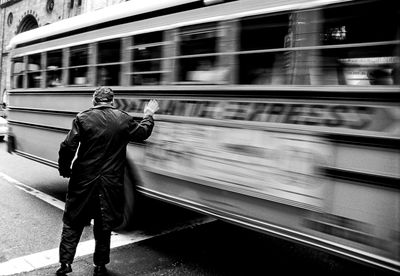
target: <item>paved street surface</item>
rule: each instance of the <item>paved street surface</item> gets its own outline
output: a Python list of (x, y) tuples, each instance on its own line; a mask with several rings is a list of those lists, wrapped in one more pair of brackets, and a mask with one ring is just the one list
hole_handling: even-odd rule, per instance
[[(111, 262), (108, 266), (110, 276), (149, 275), (155, 276), (168, 275), (180, 276), (195, 275), (215, 276), (228, 275), (351, 275), (394, 275), (365, 265), (356, 263), (321, 251), (235, 226), (154, 200), (147, 200), (144, 205), (146, 212), (139, 220), (135, 231), (114, 233), (112, 239)], [(0, 143), (0, 275), (53, 275), (58, 267), (58, 247), (62, 224), (62, 212), (67, 184), (67, 180), (58, 176), (57, 170), (6, 152), (5, 143)], [(92, 229), (88, 226), (81, 240), (71, 276), (82, 276), (93, 275), (92, 256), (94, 246)]]
[[(376, 270), (349, 262), (331, 255), (270, 237), (216, 221), (208, 224), (204, 224), (196, 227), (179, 231), (122, 247), (113, 249), (111, 255), (111, 262), (108, 266), (110, 276), (151, 275), (169, 275), (178, 276), (201, 275), (207, 276), (284, 275), (386, 275)], [(93, 270), (91, 256), (86, 256), (77, 259), (73, 266), (74, 272), (68, 275), (74, 276), (79, 275), (91, 275)], [(58, 266), (55, 265), (20, 275), (52, 275)]]
[[(18, 262), (20, 257), (58, 247), (62, 225), (61, 217), (64, 204), (63, 199), (65, 197), (66, 181), (56, 175), (57, 171), (53, 169), (6, 152), (6, 145), (4, 142), (0, 144), (0, 219), (1, 223), (0, 230), (0, 275), (9, 273), (10, 261), (17, 267), (11, 271), (20, 271), (26, 269), (22, 262)], [(84, 232), (82, 236), (82, 241), (93, 240), (93, 235), (89, 226)], [(44, 192), (37, 190), (41, 188)], [(48, 194), (53, 194), (55, 197)]]
[[(37, 163), (14, 154), (6, 153), (6, 143), (0, 143), (0, 216), (2, 223), (0, 230), (0, 275), (14, 275), (22, 271), (28, 271), (34, 275), (42, 275), (41, 269), (47, 266), (58, 265), (58, 248), (62, 226), (62, 213), (67, 186), (67, 180), (60, 177), (56, 169)], [(112, 247), (116, 248), (182, 229), (211, 221), (212, 219), (169, 205), (160, 206), (158, 202), (151, 201), (143, 203), (147, 213), (137, 222), (138, 228), (130, 232), (120, 233), (114, 233), (112, 237)], [(77, 258), (87, 256), (91, 258), (94, 246), (92, 227), (88, 226), (84, 231), (77, 252)], [(75, 275), (88, 275), (85, 266), (79, 270), (79, 262), (74, 272)]]

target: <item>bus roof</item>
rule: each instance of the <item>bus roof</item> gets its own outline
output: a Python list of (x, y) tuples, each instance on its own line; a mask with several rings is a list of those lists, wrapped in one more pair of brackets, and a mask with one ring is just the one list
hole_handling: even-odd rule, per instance
[[(6, 48), (7, 50), (11, 50), (19, 45), (36, 41), (40, 41), (47, 38), (97, 25), (134, 16), (188, 4), (203, 4), (207, 5), (208, 0), (131, 0), (86, 13), (49, 24), (17, 35), (12, 38)], [(276, 9), (293, 9), (306, 8), (338, 3), (355, 1), (353, 0), (291, 0), (287, 1), (279, 0), (269, 1), (263, 0), (238, 0), (232, 2), (244, 7), (246, 2), (250, 2), (246, 6), (256, 3), (252, 9), (266, 7)], [(221, 0), (220, 2), (225, 2)]]
[(149, 12), (151, 12), (163, 9), (199, 1), (200, 0), (129, 0), (131, 1), (124, 2), (94, 11), (89, 12), (49, 24), (36, 29), (21, 33), (12, 38), (7, 46), (7, 50), (11, 50), (18, 45), (28, 42), (41, 39), (55, 35), (68, 32), (98, 24)]

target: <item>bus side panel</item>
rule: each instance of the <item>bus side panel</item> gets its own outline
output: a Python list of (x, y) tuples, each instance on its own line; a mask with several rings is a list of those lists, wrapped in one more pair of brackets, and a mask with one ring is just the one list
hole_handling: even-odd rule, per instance
[[(353, 242), (367, 244), (374, 248), (380, 255), (396, 259), (400, 258), (399, 252), (400, 244), (399, 236), (400, 230), (400, 195), (399, 190), (379, 187), (348, 181), (335, 181), (333, 184), (333, 192), (330, 198), (333, 204), (329, 212), (332, 216), (330, 223), (334, 223), (336, 228), (324, 229), (319, 227), (327, 223), (326, 219), (320, 219), (321, 225), (315, 229), (332, 235), (340, 238), (347, 239)], [(336, 231), (342, 227), (350, 229), (348, 233)]]
[[(266, 200), (240, 193), (229, 191), (218, 186), (214, 187), (151, 172), (139, 165), (139, 173), (142, 180), (136, 189), (143, 194), (191, 209), (259, 231), (322, 248), (328, 248), (332, 251), (346, 252), (350, 256), (366, 260), (370, 256), (374, 256), (372, 263), (379, 259), (383, 262), (379, 265), (391, 267), (392, 263), (399, 259), (400, 193), (376, 188), (364, 189), (360, 191), (359, 184), (339, 183), (332, 183), (332, 189), (336, 192), (325, 199), (328, 207), (331, 202), (332, 208), (319, 212), (281, 203)], [(367, 204), (374, 201), (373, 205)]]
[[(346, 252), (353, 257), (367, 259), (370, 254), (375, 256), (371, 262), (381, 259), (388, 263), (393, 262), (399, 265), (400, 225), (400, 193), (397, 186), (382, 187), (377, 183), (364, 183), (362, 179), (347, 180), (339, 178), (335, 175), (318, 174), (317, 168), (343, 168), (351, 174), (385, 176), (395, 179), (399, 176), (398, 161), (400, 157), (399, 152), (393, 149), (349, 144), (342, 144), (320, 138), (302, 134), (196, 125), (158, 121), (156, 129), (145, 145), (129, 150), (129, 154), (138, 165), (141, 179), (138, 188), (142, 193), (259, 230), (284, 237), (290, 236), (295, 240), (337, 251)], [(262, 164), (258, 157), (265, 158)]]
[(34, 93), (20, 92), (16, 92), (10, 93), (9, 101), (10, 115), (12, 114), (12, 110), (15, 106), (21, 109), (33, 109), (39, 111), (51, 111), (66, 112), (70, 113), (73, 112), (77, 113), (92, 107), (92, 97), (93, 89), (86, 91), (77, 91), (65, 93), (61, 91), (53, 93), (41, 93), (44, 91), (38, 91)]
[(24, 155), (29, 158), (33, 159), (40, 162), (55, 166), (57, 165), (59, 147), (61, 142), (65, 139), (66, 132), (55, 131), (50, 129), (28, 126), (16, 124), (11, 124), (12, 130), (16, 138), (16, 151)]
[(38, 126), (51, 129), (53, 128), (59, 129), (63, 129), (67, 130), (71, 128), (74, 117), (72, 114), (60, 113), (47, 112), (47, 113), (42, 112), (38, 112), (26, 110), (13, 110), (8, 114), (10, 114), (9, 119), (10, 121), (15, 122)]

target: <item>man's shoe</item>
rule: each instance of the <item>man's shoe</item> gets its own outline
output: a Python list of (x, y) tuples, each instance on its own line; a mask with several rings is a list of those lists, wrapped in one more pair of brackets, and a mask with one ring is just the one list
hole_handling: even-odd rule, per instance
[(67, 274), (68, 273), (72, 272), (72, 269), (70, 264), (61, 263), (61, 264), (60, 268), (56, 271), (56, 275), (59, 276), (63, 276)]
[(107, 269), (106, 269), (105, 265), (101, 265), (99, 266), (95, 265), (94, 270), (93, 276), (104, 276), (108, 275)]

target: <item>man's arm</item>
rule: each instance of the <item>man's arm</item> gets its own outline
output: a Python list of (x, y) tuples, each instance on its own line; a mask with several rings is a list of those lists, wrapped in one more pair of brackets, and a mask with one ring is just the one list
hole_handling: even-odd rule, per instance
[(144, 112), (144, 117), (140, 123), (135, 122), (132, 118), (130, 133), (130, 139), (131, 141), (140, 142), (145, 140), (151, 135), (154, 125), (154, 121), (153, 116), (154, 114), (159, 108), (158, 102), (155, 100), (150, 100), (148, 104), (145, 105)]
[(151, 135), (153, 128), (154, 124), (154, 120), (153, 117), (148, 115), (141, 120), (140, 123), (136, 122), (132, 117), (130, 132), (130, 141), (135, 142), (141, 142), (145, 140)]

